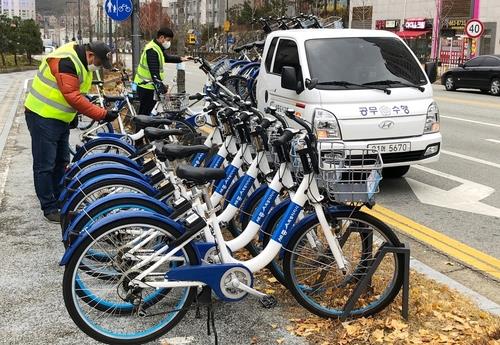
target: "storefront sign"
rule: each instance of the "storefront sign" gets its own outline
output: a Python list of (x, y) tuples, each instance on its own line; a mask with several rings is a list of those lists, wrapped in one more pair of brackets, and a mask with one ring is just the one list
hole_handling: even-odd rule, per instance
[(467, 21), (467, 19), (463, 18), (449, 18), (445, 24), (446, 28), (451, 29), (459, 30), (463, 30), (465, 28)]
[(400, 20), (377, 20), (375, 25), (376, 29), (383, 30), (392, 30), (399, 29), (400, 25)]
[(422, 30), (426, 28), (426, 19), (424, 18), (418, 18), (414, 19), (406, 19), (404, 24), (404, 28), (407, 29), (409, 29)]

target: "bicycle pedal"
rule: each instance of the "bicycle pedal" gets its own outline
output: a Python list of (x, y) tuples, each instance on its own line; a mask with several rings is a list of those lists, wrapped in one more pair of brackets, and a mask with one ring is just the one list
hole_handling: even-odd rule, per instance
[(277, 304), (278, 302), (276, 298), (270, 295), (267, 295), (259, 299), (259, 301), (263, 306), (264, 308), (269, 309), (274, 308)]

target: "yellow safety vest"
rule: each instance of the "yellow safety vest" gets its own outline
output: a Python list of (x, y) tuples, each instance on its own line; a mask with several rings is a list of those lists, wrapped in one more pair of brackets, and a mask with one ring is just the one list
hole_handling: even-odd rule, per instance
[(71, 107), (67, 102), (58, 87), (56, 80), (49, 67), (47, 60), (51, 58), (70, 58), (75, 66), (80, 83), (80, 92), (84, 94), (88, 93), (92, 85), (92, 72), (87, 70), (79, 58), (74, 48), (76, 43), (70, 42), (57, 49), (43, 60), (33, 81), (30, 92), (25, 101), (25, 107), (43, 117), (55, 119), (68, 123), (72, 122), (77, 111)]
[(153, 40), (147, 43), (141, 55), (141, 56), (134, 80), (134, 83), (139, 87), (146, 88), (144, 89), (154, 90), (154, 86), (152, 84), (148, 84), (140, 85), (141, 82), (146, 81), (151, 81), (152, 77), (147, 62), (147, 57), (146, 50), (152, 49), (158, 54), (160, 65), (160, 79), (164, 81), (164, 74), (163, 67), (165, 63), (165, 59), (163, 51)]

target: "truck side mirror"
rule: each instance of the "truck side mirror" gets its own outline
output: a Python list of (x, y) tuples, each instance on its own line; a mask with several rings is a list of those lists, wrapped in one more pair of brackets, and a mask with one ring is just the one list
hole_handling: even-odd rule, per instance
[(297, 94), (301, 93), (303, 91), (303, 87), (302, 82), (297, 80), (297, 75), (295, 67), (289, 66), (283, 66), (282, 68), (281, 79), (281, 87), (285, 89), (292, 90), (297, 92)]
[(431, 84), (435, 82), (437, 79), (437, 63), (435, 62), (427, 62), (425, 65), (425, 71), (429, 79)]

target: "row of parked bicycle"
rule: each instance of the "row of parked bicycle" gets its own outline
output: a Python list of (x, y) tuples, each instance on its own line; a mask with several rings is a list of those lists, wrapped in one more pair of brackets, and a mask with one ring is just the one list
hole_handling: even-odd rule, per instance
[[(60, 264), (65, 266), (63, 281), (64, 302), (71, 318), (81, 330), (96, 340), (112, 344), (136, 344), (151, 341), (165, 334), (175, 326), (192, 306), (206, 305), (213, 295), (222, 301), (237, 302), (249, 294), (258, 297), (263, 307), (272, 308), (277, 299), (254, 288), (254, 274), (267, 267), (301, 305), (320, 317), (337, 318), (368, 316), (381, 311), (396, 297), (402, 285), (403, 259), (395, 253), (387, 253), (383, 248), (402, 246), (395, 233), (385, 224), (363, 211), (362, 206), (372, 207), (381, 177), (382, 162), (379, 152), (370, 149), (347, 150), (337, 142), (318, 142), (314, 126), (295, 116), (292, 109), (281, 114), (271, 107), (262, 113), (226, 88), (207, 61), (196, 58), (208, 80), (203, 94), (189, 95), (157, 94), (160, 101), (157, 116), (130, 115), (130, 127), (120, 123), (118, 132), (106, 126), (106, 131), (95, 130), (100, 124), (85, 124), (84, 142), (77, 148), (72, 163), (61, 182), (65, 188), (60, 198), (62, 235), (66, 250)], [(119, 107), (128, 102), (128, 95), (110, 97), (99, 95), (95, 100), (110, 101)], [(192, 111), (188, 101), (203, 102), (203, 111)], [(248, 250), (253, 258), (244, 261), (240, 253)]]

